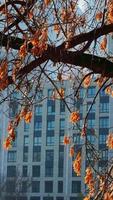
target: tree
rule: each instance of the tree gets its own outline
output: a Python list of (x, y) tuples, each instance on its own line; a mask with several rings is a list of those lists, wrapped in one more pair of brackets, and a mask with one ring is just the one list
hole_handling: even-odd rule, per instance
[[(70, 112), (70, 118), (72, 123), (78, 123), (79, 119), (79, 113), (71, 110), (65, 98), (64, 92), (62, 88), (58, 89), (55, 79), (61, 82), (65, 79), (75, 79), (78, 85), (74, 97), (78, 99), (78, 95), (81, 85), (85, 87), (89, 86), (93, 77), (96, 83), (99, 87), (98, 91), (87, 114), (81, 131), (83, 136), (86, 137), (86, 148), (88, 144), (86, 131), (87, 129), (87, 121), (88, 115), (97, 96), (102, 89), (106, 91), (109, 95), (113, 94), (112, 90), (113, 64), (113, 54), (112, 50), (110, 51), (108, 39), (112, 41), (113, 25), (113, 0), (94, 0), (93, 2), (87, 1), (89, 2), (84, 1), (84, 7), (81, 7), (81, 1), (77, 0), (67, 0), (61, 1), (53, 0), (35, 1), (37, 0), (17, 1), (10, 0), (0, 5), (0, 24), (1, 30), (0, 34), (1, 54), (0, 81), (1, 96), (7, 89), (9, 94), (2, 98), (1, 103), (9, 98), (14, 91), (20, 91), (22, 98), (18, 100), (21, 108), (19, 113), (15, 116), (14, 120), (9, 123), (8, 130), (9, 134), (5, 142), (5, 147), (8, 148), (13, 140), (15, 140), (15, 129), (23, 117), (26, 122), (30, 122), (32, 115), (32, 106), (35, 100), (36, 94), (40, 92), (44, 79), (49, 80), (55, 89), (53, 97), (62, 99)], [(93, 199), (112, 199), (113, 196), (110, 188), (108, 191), (108, 186), (111, 186), (113, 164), (112, 162), (107, 172), (101, 175), (101, 182), (102, 186), (97, 195), (95, 197), (93, 174), (91, 167), (86, 170), (86, 183), (89, 187), (90, 192), (89, 196), (93, 195)], [(79, 152), (75, 161), (74, 169), (78, 174), (80, 173), (81, 157)], [(110, 134), (107, 140), (107, 145), (111, 150), (113, 147), (113, 134)], [(65, 140), (66, 145), (70, 142), (68, 136)], [(73, 149), (71, 149), (71, 154), (73, 154)]]

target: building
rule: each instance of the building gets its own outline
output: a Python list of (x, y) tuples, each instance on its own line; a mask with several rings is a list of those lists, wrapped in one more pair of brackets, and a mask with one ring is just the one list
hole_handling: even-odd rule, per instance
[[(39, 92), (36, 99), (36, 103), (33, 108), (33, 116), (31, 124), (26, 124), (23, 120), (20, 124), (17, 130), (17, 138), (12, 147), (8, 152), (2, 150), (1, 160), (3, 161), (1, 171), (1, 177), (7, 177), (6, 188), (7, 192), (5, 200), (15, 200), (16, 196), (18, 200), (81, 200), (86, 190), (84, 183), (85, 168), (88, 164), (89, 160), (94, 165), (99, 168), (100, 171), (103, 170), (108, 161), (109, 156), (113, 156), (113, 152), (109, 153), (106, 147), (106, 137), (110, 129), (112, 132), (113, 108), (113, 99), (110, 97), (102, 90), (96, 99), (89, 114), (87, 123), (88, 125), (87, 137), (88, 139), (100, 153), (101, 158), (99, 162), (94, 162), (93, 153), (91, 156), (91, 145), (87, 150), (87, 159), (86, 156), (86, 151), (84, 143), (85, 139), (81, 139), (80, 132), (77, 127), (69, 122), (69, 112), (62, 100), (53, 100), (52, 96), (53, 94), (53, 87), (49, 83), (45, 85), (43, 90)], [(66, 81), (63, 83), (58, 83), (59, 88), (64, 88), (67, 102), (72, 111), (75, 109), (79, 110), (81, 119), (79, 124), (82, 129), (82, 123), (98, 89), (95, 85), (93, 85), (87, 89), (81, 88), (78, 99), (74, 98), (74, 86), (71, 81)], [(63, 141), (64, 135), (71, 136), (75, 146), (75, 152), (82, 151), (82, 169), (81, 176), (76, 176), (72, 167), (72, 159), (69, 155), (69, 146), (64, 146)], [(14, 93), (10, 100), (9, 118), (12, 118), (16, 111), (17, 106), (16, 93)], [(5, 115), (3, 122), (1, 138), (2, 141), (7, 134), (6, 131), (8, 119)], [(44, 101), (40, 101), (41, 97), (45, 99)], [(20, 185), (16, 187), (16, 183), (20, 183)]]

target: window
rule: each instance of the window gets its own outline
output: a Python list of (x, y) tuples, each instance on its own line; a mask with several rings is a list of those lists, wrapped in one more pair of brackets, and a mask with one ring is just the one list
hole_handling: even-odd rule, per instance
[(56, 200), (64, 200), (64, 197), (56, 197)]
[(72, 193), (80, 193), (81, 191), (81, 182), (79, 181), (72, 181)]
[(53, 197), (43, 197), (43, 200), (54, 200)]
[(87, 126), (90, 130), (90, 128), (94, 128), (95, 126), (95, 119), (88, 119), (87, 124)]
[(41, 90), (39, 91), (38, 91), (36, 96), (36, 100), (40, 100), (38, 101), (42, 100), (43, 95), (43, 91)]
[(6, 187), (6, 191), (9, 193), (15, 192), (15, 188), (16, 184), (15, 186), (15, 181), (9, 180), (7, 180)]
[(45, 168), (45, 176), (48, 177), (52, 177), (53, 175), (53, 169), (54, 155), (54, 151), (52, 150), (46, 150), (46, 155)]
[(104, 160), (108, 160), (108, 151), (106, 150), (102, 150), (101, 154), (102, 156), (103, 161)]
[(47, 136), (46, 139), (46, 145), (49, 146), (53, 146), (54, 144), (54, 136)]
[(40, 197), (34, 196), (29, 199), (31, 200), (40, 200)]
[(30, 127), (30, 124), (29, 124), (24, 121), (24, 132), (28, 132)]
[(107, 103), (102, 102), (104, 103), (100, 103), (100, 107), (99, 108), (101, 109), (99, 109), (101, 113), (103, 113), (107, 112), (108, 114), (109, 110), (109, 103), (105, 102)]
[(55, 101), (51, 100), (48, 100), (47, 103), (47, 110), (48, 114), (54, 114), (55, 112)]
[(15, 151), (8, 151), (7, 160), (9, 162), (16, 162), (16, 160), (17, 152)]
[(15, 177), (16, 175), (16, 166), (7, 166), (7, 177)]
[(28, 146), (25, 146), (23, 150), (23, 162), (28, 162)]
[(27, 177), (28, 173), (28, 167), (27, 166), (23, 166), (22, 173), (22, 174), (23, 177)]
[(24, 136), (24, 146), (28, 146), (29, 142), (29, 136)]
[(22, 193), (26, 193), (27, 191), (27, 181), (22, 181), (22, 191), (21, 189)]
[(58, 193), (63, 193), (63, 181), (58, 181)]
[(40, 181), (32, 181), (32, 193), (39, 193), (40, 191)]
[(83, 98), (84, 94), (84, 88), (80, 88), (79, 95), (80, 93), (80, 98)]
[(92, 105), (92, 102), (88, 102), (87, 105), (87, 112), (90, 108), (91, 105), (92, 107), (90, 111), (91, 112), (95, 112), (95, 104)]
[(64, 136), (59, 136), (59, 139), (60, 145), (64, 145), (64, 141), (63, 143), (64, 139)]
[(34, 128), (35, 130), (39, 130), (42, 129), (42, 121), (38, 121), (36, 122), (35, 123)]
[(106, 142), (106, 137), (108, 137), (104, 134), (100, 134), (102, 135), (99, 135), (99, 144), (105, 144)]
[(60, 130), (63, 129), (65, 129), (65, 119), (60, 119)]
[(33, 162), (40, 162), (41, 160), (41, 147), (39, 146), (34, 146), (33, 149)]
[(65, 104), (63, 100), (60, 100), (60, 113), (64, 113), (65, 111)]
[(37, 166), (32, 166), (32, 177), (40, 177), (40, 166), (39, 166), (35, 165)]
[(91, 87), (89, 87), (87, 93), (87, 97), (89, 98), (93, 98), (95, 96), (96, 92), (96, 88), (93, 86)]
[(96, 138), (92, 135), (87, 135), (87, 138), (89, 142), (93, 144), (94, 143)]
[(53, 89), (48, 89), (48, 97), (51, 98), (53, 94), (54, 89), (53, 91)]
[(47, 125), (47, 129), (50, 130), (55, 128), (55, 121), (53, 120), (49, 121), (48, 121)]
[(42, 105), (37, 105), (39, 106), (35, 106), (35, 115), (37, 116), (42, 114)]
[(52, 193), (53, 191), (53, 181), (45, 181), (45, 193)]
[(34, 144), (32, 145), (36, 146), (41, 145), (41, 137), (34, 137)]
[(64, 169), (63, 171), (64, 161), (64, 146), (60, 146), (59, 149), (59, 155), (58, 168), (58, 175), (59, 177), (63, 177), (63, 173)]
[(100, 128), (109, 128), (109, 118), (107, 117), (100, 117), (99, 124)]

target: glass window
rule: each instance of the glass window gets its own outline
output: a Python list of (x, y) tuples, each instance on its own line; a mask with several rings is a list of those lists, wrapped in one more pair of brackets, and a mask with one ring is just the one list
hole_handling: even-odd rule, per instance
[(54, 200), (54, 198), (52, 197), (43, 197), (43, 200)]
[(24, 120), (24, 132), (28, 132), (30, 127), (30, 124), (25, 122)]
[(16, 162), (16, 160), (17, 152), (15, 151), (8, 151), (7, 160), (9, 162)]
[(16, 166), (7, 166), (7, 177), (15, 177), (16, 175)]
[(65, 119), (60, 119), (60, 129), (65, 129)]
[(29, 200), (40, 200), (40, 197), (34, 196), (29, 198), (31, 199)]
[(58, 181), (58, 193), (63, 193), (63, 181)]
[(39, 106), (35, 106), (35, 115), (37, 116), (42, 114), (42, 105), (37, 105)]
[(56, 200), (64, 200), (64, 197), (56, 197)]
[(38, 165), (39, 166), (35, 165), (37, 166), (32, 166), (32, 177), (40, 177), (40, 166)]
[(42, 121), (39, 121), (35, 122), (35, 126), (34, 124), (35, 130), (38, 130), (42, 129)]
[(47, 125), (47, 129), (50, 130), (55, 128), (55, 121), (53, 120), (49, 121), (48, 121)]
[(102, 128), (109, 128), (109, 118), (107, 117), (100, 117), (99, 123), (99, 127)]
[(34, 144), (32, 145), (36, 146), (41, 145), (41, 137), (34, 137)]
[(32, 181), (32, 193), (39, 193), (40, 191), (40, 181)]
[(53, 191), (53, 181), (45, 181), (45, 193), (52, 193)]
[(24, 146), (28, 146), (29, 142), (29, 136), (24, 136)]
[(64, 141), (63, 143), (64, 139), (64, 136), (59, 136), (59, 139), (60, 145), (64, 145)]
[(90, 128), (94, 128), (95, 126), (95, 119), (88, 119), (87, 124), (87, 126), (90, 130)]
[(65, 104), (63, 100), (60, 100), (60, 113), (64, 113), (65, 111)]
[(46, 139), (46, 145), (49, 146), (53, 146), (54, 144), (54, 136), (47, 136)]
[(102, 156), (103, 161), (104, 160), (108, 160), (108, 151), (106, 150), (104, 150), (101, 152)]
[(27, 166), (23, 166), (22, 175), (23, 177), (27, 177), (28, 173), (28, 167)]
[(95, 141), (95, 137), (92, 135), (87, 135), (88, 140), (90, 143), (94, 143)]
[(40, 162), (41, 160), (41, 146), (34, 146), (33, 151), (33, 162)]
[(53, 169), (54, 155), (54, 150), (46, 150), (46, 155), (45, 168), (45, 176), (48, 177), (52, 177), (53, 175)]
[(89, 98), (93, 98), (95, 96), (96, 92), (96, 88), (93, 86), (91, 87), (89, 87), (87, 93), (87, 97)]
[(47, 103), (47, 110), (48, 114), (54, 114), (55, 112), (55, 101), (51, 100), (48, 100)]
[(79, 94), (81, 99), (82, 98), (84, 97), (84, 88), (80, 88)]
[(88, 102), (87, 105), (87, 112), (89, 110), (91, 106), (92, 104), (92, 108), (91, 108), (90, 112), (95, 112), (95, 104), (93, 104), (93, 106), (92, 103), (93, 102)]
[(27, 181), (22, 181), (22, 190), (21, 188), (22, 193), (26, 193), (27, 191), (27, 186), (28, 188)]
[(7, 180), (6, 187), (6, 191), (9, 193), (15, 192), (15, 188), (16, 184), (15, 186), (15, 181), (11, 180)]
[(81, 182), (79, 181), (72, 181), (72, 193), (80, 193), (81, 191)]
[(23, 162), (28, 162), (28, 146), (25, 146), (23, 150)]
[(58, 168), (58, 175), (59, 177), (63, 177), (63, 173), (64, 169), (63, 170), (64, 164), (64, 146), (60, 146), (59, 149), (59, 155)]
[(38, 101), (42, 100), (43, 96), (43, 91), (41, 90), (39, 91), (38, 91), (36, 96), (36, 100), (40, 100)]
[(105, 144), (106, 142), (106, 137), (108, 137), (104, 134), (100, 134), (102, 135), (99, 135), (99, 144)]
[(53, 94), (54, 89), (53, 91), (53, 89), (48, 89), (48, 97), (51, 98)]
[(109, 103), (105, 102), (107, 103), (100, 103), (100, 104), (99, 108), (101, 109), (99, 109), (101, 113), (103, 113), (107, 112), (108, 114), (109, 110)]

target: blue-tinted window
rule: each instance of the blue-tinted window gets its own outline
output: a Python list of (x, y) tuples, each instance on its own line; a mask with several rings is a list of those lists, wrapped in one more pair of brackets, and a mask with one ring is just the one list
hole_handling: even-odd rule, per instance
[(100, 117), (99, 123), (99, 127), (102, 128), (109, 128), (109, 118), (107, 117)]
[(99, 137), (99, 144), (105, 144), (106, 142), (106, 138), (107, 136), (103, 134), (100, 134)]
[(53, 175), (53, 169), (54, 155), (54, 150), (46, 150), (46, 155), (45, 168), (45, 176), (48, 177), (52, 177)]
[(42, 105), (37, 105), (39, 106), (35, 106), (35, 115), (38, 116), (36, 115), (41, 115), (42, 113)]
[(89, 110), (91, 106), (92, 104), (92, 108), (91, 108), (90, 112), (95, 112), (95, 104), (93, 104), (93, 106), (92, 103), (93, 102), (88, 102), (87, 105), (87, 112)]
[(105, 102), (107, 103), (100, 103), (99, 107), (100, 109), (98, 110), (102, 113), (107, 112), (109, 112), (109, 103)]
[(95, 119), (88, 119), (87, 124), (87, 126), (90, 130), (90, 128), (94, 128), (95, 126)]
[(24, 165), (26, 166), (23, 166), (22, 172), (22, 176), (25, 177), (27, 177), (28, 173), (28, 166)]
[(30, 127), (30, 124), (25, 122), (24, 120), (24, 132), (28, 132)]
[(58, 181), (58, 193), (63, 193), (63, 181)]
[(17, 156), (17, 152), (15, 151), (8, 151), (7, 160), (9, 162), (16, 162)]
[(36, 165), (32, 166), (32, 177), (40, 177), (40, 166), (39, 165)]
[(81, 182), (79, 181), (72, 181), (72, 193), (80, 193), (81, 191)]
[(41, 137), (34, 137), (33, 145), (36, 146), (41, 145)]
[(39, 121), (35, 122), (35, 123), (34, 127), (35, 125), (34, 129), (36, 130), (38, 130), (42, 129), (42, 121)]
[(52, 193), (53, 191), (53, 181), (45, 181), (45, 193)]
[(49, 121), (47, 123), (47, 129), (50, 130), (55, 128), (55, 121), (53, 120)]
[(55, 142), (54, 137), (55, 136), (47, 136), (46, 139), (46, 145), (49, 146), (53, 146), (54, 144), (54, 140)]
[(7, 166), (7, 177), (15, 177), (16, 175), (16, 166)]
[(41, 160), (41, 146), (34, 146), (33, 149), (33, 162), (40, 162)]
[(96, 88), (93, 86), (91, 87), (89, 87), (87, 93), (87, 97), (89, 98), (93, 98), (95, 96), (96, 92)]
[(65, 129), (65, 119), (60, 119), (60, 130)]
[(64, 113), (65, 111), (65, 104), (63, 100), (60, 100), (60, 113)]
[(40, 191), (40, 181), (32, 181), (32, 193), (39, 193)]

